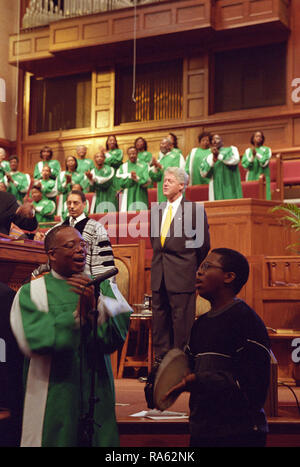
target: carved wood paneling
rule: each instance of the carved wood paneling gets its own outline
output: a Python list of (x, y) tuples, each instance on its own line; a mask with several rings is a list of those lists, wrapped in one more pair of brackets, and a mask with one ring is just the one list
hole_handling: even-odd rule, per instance
[(184, 102), (184, 115), (185, 119), (192, 119), (203, 118), (207, 113), (208, 85), (208, 64), (206, 55), (203, 54), (199, 56), (187, 58), (184, 63), (184, 79), (183, 84), (184, 88), (183, 92)]
[(261, 21), (269, 21), (280, 22), (288, 28), (289, 22), (288, 18), (289, 4), (286, 0), (218, 0), (215, 4), (215, 16), (216, 20), (215, 25), (216, 29), (221, 30), (253, 23)]
[(113, 70), (106, 70), (99, 72), (95, 73), (95, 76), (93, 80), (94, 96), (94, 101), (92, 104), (92, 109), (93, 115), (92, 120), (92, 124), (94, 123), (95, 128), (102, 130), (107, 130), (113, 127), (114, 109), (114, 80), (115, 76)]
[(53, 57), (49, 49), (49, 27), (45, 28), (39, 28), (39, 29), (24, 33), (20, 35), (11, 35), (9, 42), (9, 63), (16, 63), (18, 59), (20, 62), (29, 60), (34, 59), (43, 59)]

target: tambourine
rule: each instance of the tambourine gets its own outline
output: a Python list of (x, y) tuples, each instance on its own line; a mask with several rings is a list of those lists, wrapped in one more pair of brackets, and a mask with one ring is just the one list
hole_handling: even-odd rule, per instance
[(161, 411), (168, 409), (174, 403), (178, 396), (174, 395), (170, 396), (166, 399), (163, 400), (164, 396), (171, 388), (177, 384), (189, 373), (190, 373), (188, 356), (180, 349), (174, 348), (167, 353), (156, 370), (149, 375), (145, 391), (146, 398), (149, 408), (155, 408)]

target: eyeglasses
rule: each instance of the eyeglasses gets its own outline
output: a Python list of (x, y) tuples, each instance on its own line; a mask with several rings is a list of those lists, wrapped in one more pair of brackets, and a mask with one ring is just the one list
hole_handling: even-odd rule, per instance
[(224, 270), (224, 268), (220, 266), (212, 264), (208, 262), (205, 262), (200, 265), (199, 269), (201, 272), (205, 272), (211, 268), (215, 268), (219, 269)]
[(57, 247), (54, 247), (53, 250), (61, 248), (68, 249), (66, 250), (72, 251), (76, 250), (79, 246), (82, 249), (87, 249), (87, 243), (84, 241), (77, 242), (73, 241), (70, 241), (65, 244)]

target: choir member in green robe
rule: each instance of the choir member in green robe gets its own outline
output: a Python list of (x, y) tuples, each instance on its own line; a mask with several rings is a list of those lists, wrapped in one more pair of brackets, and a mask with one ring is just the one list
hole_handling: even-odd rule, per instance
[[(110, 135), (107, 137), (106, 144), (106, 161), (105, 163), (110, 166), (114, 168), (115, 174), (113, 180), (113, 186), (115, 190), (116, 196), (118, 196), (119, 192), (118, 180), (117, 180), (116, 176), (116, 172), (117, 170), (121, 165), (123, 161), (123, 150), (119, 148), (116, 136), (114, 135)], [(100, 146), (99, 148), (100, 152), (102, 150)]]
[(94, 164), (93, 160), (87, 157), (87, 147), (84, 145), (78, 145), (76, 149), (76, 154), (78, 166), (77, 168), (78, 172), (86, 173), (94, 168)]
[(194, 147), (188, 155), (186, 161), (185, 171), (189, 176), (189, 185), (201, 185), (209, 183), (209, 178), (203, 178), (200, 173), (200, 166), (203, 160), (210, 152), (211, 137), (210, 133), (206, 132), (202, 132), (198, 137), (199, 147)]
[(183, 169), (185, 168), (185, 160), (181, 152), (174, 152), (174, 150), (171, 150), (172, 143), (169, 138), (163, 138), (160, 144), (160, 151), (158, 161), (153, 157), (152, 166), (149, 172), (150, 177), (153, 182), (157, 182), (157, 201), (162, 202), (167, 200), (163, 193), (163, 184), (164, 172), (166, 168), (171, 167), (179, 167)]
[(272, 152), (270, 148), (264, 145), (265, 138), (262, 131), (256, 131), (251, 137), (250, 142), (252, 147), (247, 148), (242, 158), (242, 165), (247, 171), (246, 180), (250, 181), (254, 180), (258, 180), (260, 175), (264, 174), (266, 182), (266, 199), (271, 200), (270, 176), (270, 172), (269, 163), (272, 156)]
[(106, 156), (104, 147), (103, 149), (94, 155), (94, 163), (95, 167), (89, 172), (85, 172), (91, 186), (91, 191), (95, 192), (92, 202), (90, 213), (114, 212), (118, 210), (117, 204), (118, 200), (113, 183), (115, 172), (113, 167), (105, 164)]
[(41, 179), (42, 177), (42, 169), (44, 165), (49, 165), (49, 166), (51, 170), (51, 178), (55, 180), (58, 176), (60, 172), (61, 168), (59, 161), (55, 159), (52, 159), (53, 155), (53, 152), (51, 148), (47, 146), (45, 146), (41, 149), (40, 153), (40, 157), (41, 161), (36, 164), (34, 170), (34, 179)]
[(201, 176), (210, 178), (209, 187), (209, 200), (211, 201), (215, 200), (234, 199), (243, 198), (239, 167), (240, 158), (238, 150), (235, 146), (225, 147), (224, 148), (222, 138), (216, 134), (212, 136), (212, 142), (211, 151), (206, 158), (202, 161), (200, 170)]
[(31, 179), (29, 174), (23, 173), (18, 170), (19, 158), (15, 155), (9, 156), (10, 171), (6, 172), (6, 176), (8, 185), (7, 187), (7, 191), (13, 194), (16, 198), (18, 202), (22, 203), (24, 198), (28, 191), (30, 187)]
[(4, 148), (0, 148), (0, 171), (4, 177), (5, 173), (10, 171), (10, 166), (9, 162), (5, 159), (6, 157), (6, 152)]
[[(110, 356), (113, 352), (122, 348), (129, 328), (131, 308), (119, 291), (115, 281), (111, 279), (94, 286), (86, 286), (91, 278), (84, 273), (87, 252), (86, 243), (77, 229), (63, 224), (49, 231), (45, 240), (45, 248), (51, 268), (50, 272), (35, 279), (19, 288), (14, 300), (10, 315), (11, 326), (20, 348), (25, 356), (25, 391), (21, 443), (21, 447), (119, 447), (119, 438), (115, 412), (115, 391)], [(89, 413), (92, 380), (91, 375), (92, 362), (96, 368), (93, 374), (95, 403), (91, 442), (84, 434), (92, 426), (82, 423), (90, 420)], [(100, 287), (100, 297), (96, 300), (94, 287)], [(99, 313), (94, 328), (94, 314), (96, 308)]]
[(44, 197), (40, 188), (38, 187), (33, 187), (31, 191), (31, 197), (35, 211), (36, 218), (39, 224), (46, 222), (53, 222), (56, 209), (56, 204), (51, 200)]
[(182, 154), (182, 150), (178, 147), (178, 140), (177, 136), (173, 133), (169, 133), (167, 136), (167, 137), (171, 142), (171, 148), (170, 146), (171, 151), (175, 154)]
[(56, 200), (58, 193), (58, 180), (56, 179), (51, 179), (51, 170), (49, 166), (48, 165), (44, 165), (42, 169), (42, 178), (38, 180), (35, 180), (34, 185), (40, 187), (42, 192), (43, 196), (55, 202), (55, 205), (57, 200)]
[(122, 164), (122, 165), (118, 170), (116, 174), (119, 186), (122, 190), (122, 197), (120, 209), (121, 212), (129, 211), (146, 210), (148, 209), (148, 186), (150, 182), (148, 165), (137, 160), (137, 149), (133, 146), (127, 149), (128, 161)]
[(59, 197), (59, 201), (57, 209), (57, 214), (61, 216), (64, 203), (66, 200), (68, 194), (72, 189), (74, 184), (80, 184), (84, 193), (89, 190), (89, 185), (88, 180), (85, 174), (77, 171), (77, 166), (78, 166), (76, 157), (72, 156), (68, 156), (66, 159), (66, 170), (60, 172), (58, 179), (58, 192), (60, 193)]
[(138, 152), (137, 159), (139, 162), (143, 162), (149, 165), (151, 164), (152, 160), (152, 153), (148, 151), (148, 147), (147, 142), (143, 137), (139, 137), (135, 139), (134, 145)]
[(117, 140), (115, 135), (109, 135), (106, 141), (106, 159), (105, 163), (110, 166), (114, 168), (116, 170), (120, 167), (123, 161), (123, 153), (122, 149), (119, 148)]

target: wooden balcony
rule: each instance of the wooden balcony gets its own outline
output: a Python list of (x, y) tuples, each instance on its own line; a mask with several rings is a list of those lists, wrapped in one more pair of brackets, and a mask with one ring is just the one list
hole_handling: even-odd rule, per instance
[(288, 0), (175, 0), (159, 3), (147, 4), (137, 7), (134, 19), (134, 8), (128, 8), (56, 21), (47, 26), (40, 27), (17, 34), (11, 35), (9, 47), (9, 63), (14, 64), (18, 63), (23, 70), (43, 74), (43, 62), (50, 63), (59, 72), (65, 58), (78, 61), (82, 60), (87, 66), (96, 62), (98, 66), (102, 63), (106, 65), (112, 56), (131, 56), (135, 25), (138, 44), (137, 52), (140, 57), (151, 54), (154, 50), (168, 53), (181, 50), (186, 52), (187, 47), (194, 47), (212, 41), (219, 31), (234, 30), (238, 28), (271, 26), (274, 32), (278, 30), (288, 30), (289, 6)]

